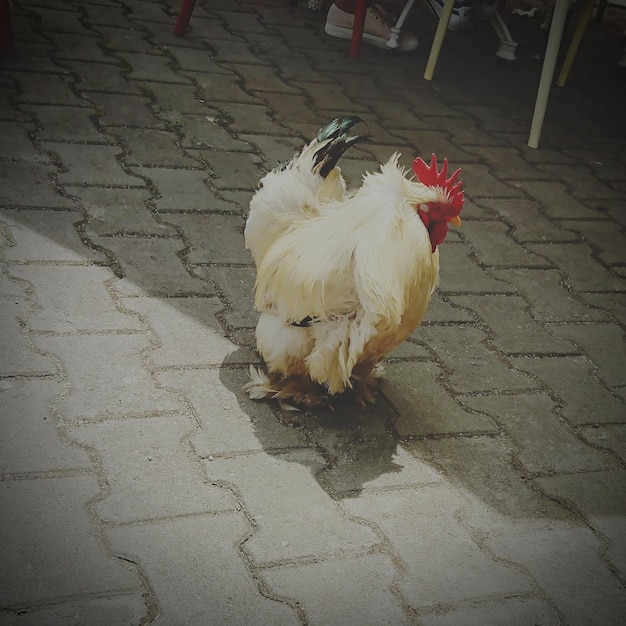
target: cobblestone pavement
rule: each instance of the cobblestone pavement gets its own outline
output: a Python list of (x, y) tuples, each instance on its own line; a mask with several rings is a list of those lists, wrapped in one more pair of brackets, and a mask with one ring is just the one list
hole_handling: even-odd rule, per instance
[[(434, 82), (421, 79), (436, 23), (420, 3), (409, 21), (423, 42), (416, 52), (400, 56), (367, 47), (358, 62), (347, 60), (348, 42), (325, 37), (322, 14), (276, 0), (199, 2), (184, 40), (172, 36), (178, 1), (22, 0), (11, 3), (18, 50), (2, 56), (0, 78), (1, 429), (0, 450), (1, 528), (0, 625), (293, 625), (618, 625), (626, 613), (625, 349), (626, 82), (618, 64), (621, 34), (610, 16), (592, 25), (567, 86), (553, 94), (539, 151), (526, 145), (546, 31), (539, 28), (542, 17), (506, 17), (521, 46), (516, 64), (495, 58), (496, 38), (485, 23), (469, 33), (448, 36)], [(442, 247), (442, 284), (424, 325), (389, 360), (383, 398), (366, 410), (340, 404), (336, 413), (287, 414), (268, 404), (251, 402), (240, 392), (254, 355), (253, 267), (241, 237), (247, 204), (262, 173), (284, 159), (337, 113), (355, 113), (366, 119), (373, 141), (346, 154), (343, 169), (352, 182), (398, 149), (406, 161), (435, 152), (462, 167), (467, 197), (463, 226)]]

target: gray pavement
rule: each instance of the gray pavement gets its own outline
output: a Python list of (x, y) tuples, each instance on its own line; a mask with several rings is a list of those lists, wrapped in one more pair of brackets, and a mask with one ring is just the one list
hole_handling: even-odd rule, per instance
[[(626, 359), (626, 245), (626, 70), (619, 68), (621, 15), (610, 12), (589, 30), (567, 86), (553, 92), (539, 151), (526, 145), (546, 31), (539, 28), (542, 18), (505, 16), (520, 45), (516, 64), (496, 59), (497, 38), (486, 24), (447, 39), (434, 82), (421, 79), (436, 23), (420, 3), (408, 22), (422, 40), (418, 51), (401, 56), (366, 47), (359, 62), (347, 60), (348, 42), (326, 38), (322, 30), (324, 15), (270, 0), (199, 2), (184, 40), (171, 36), (179, 1), (21, 0), (11, 3), (17, 50), (0, 58), (0, 253), (1, 257), (0, 422), (0, 625), (370, 625), (619, 625), (626, 614)], [(366, 119), (374, 141), (347, 154), (342, 168), (352, 183), (398, 149), (406, 162), (434, 151), (462, 168), (467, 198), (463, 226), (442, 245), (442, 281), (425, 323), (387, 362), (383, 397), (365, 410), (340, 403), (335, 413), (286, 413), (271, 404), (250, 402), (240, 391), (254, 354), (253, 266), (241, 236), (248, 202), (262, 173), (287, 157), (336, 113), (355, 113)]]

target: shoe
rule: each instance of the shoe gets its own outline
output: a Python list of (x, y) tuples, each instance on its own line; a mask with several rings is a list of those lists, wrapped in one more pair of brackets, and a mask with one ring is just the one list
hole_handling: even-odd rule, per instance
[[(454, 6), (450, 19), (448, 27), (448, 30), (453, 31), (462, 30), (466, 25), (471, 17), (472, 9), (472, 0), (456, 0)], [(425, 0), (438, 21), (443, 10), (444, 0)]]
[[(382, 11), (375, 7), (371, 7), (367, 9), (364, 28), (363, 41), (381, 48), (394, 49), (406, 52), (416, 50), (419, 41), (413, 34), (401, 31), (397, 40), (397, 46), (393, 45), (391, 26)], [(328, 12), (325, 31), (330, 36), (346, 39), (352, 39), (353, 24), (355, 16), (339, 9), (336, 5), (332, 4)]]

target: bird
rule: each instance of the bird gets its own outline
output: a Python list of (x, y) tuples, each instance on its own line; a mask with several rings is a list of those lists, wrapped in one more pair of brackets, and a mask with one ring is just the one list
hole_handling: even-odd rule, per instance
[(331, 121), (293, 157), (263, 176), (250, 202), (244, 233), (246, 248), (251, 252), (256, 268), (254, 305), (260, 316), (255, 330), (257, 350), (263, 361), (262, 367), (250, 366), (250, 379), (243, 388), (253, 400), (276, 399), (290, 408), (332, 407), (335, 399), (350, 394), (359, 406), (375, 403), (380, 390), (383, 371), (382, 359), (419, 327), (439, 280), (439, 245), (444, 241), (450, 225), (459, 227), (464, 194), (459, 168), (448, 177), (448, 161), (444, 158), (441, 170), (433, 153), (429, 163), (418, 157), (413, 161), (413, 174), (399, 164), (401, 155), (396, 151), (378, 170), (363, 174), (361, 187), (349, 191), (337, 161), (353, 146), (372, 139), (368, 134), (353, 134), (353, 128), (364, 121), (356, 115), (344, 115)]

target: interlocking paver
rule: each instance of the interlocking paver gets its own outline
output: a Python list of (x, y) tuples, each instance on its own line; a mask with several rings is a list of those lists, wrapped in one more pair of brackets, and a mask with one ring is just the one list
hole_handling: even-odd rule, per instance
[(532, 373), (555, 393), (562, 404), (561, 413), (571, 424), (582, 424), (626, 421), (626, 414), (623, 403), (608, 390), (597, 378), (594, 364), (584, 357), (576, 356), (568, 356), (560, 358), (544, 358), (512, 359), (512, 364), (518, 369)]
[(203, 513), (218, 513), (234, 509), (235, 505), (229, 492), (206, 482), (198, 469), (185, 453), (186, 442), (194, 430), (194, 421), (188, 416), (168, 416), (164, 417), (146, 417), (102, 422), (68, 429), (67, 433), (70, 438), (92, 449), (97, 447), (100, 464), (107, 478), (107, 490), (93, 506), (99, 518), (108, 522), (127, 523), (150, 519), (191, 515)]
[[(389, 559), (381, 555), (369, 555), (351, 559), (328, 562), (321, 562), (282, 569), (276, 568), (264, 573), (263, 578), (267, 581), (271, 588), (288, 597), (297, 597), (308, 596), (302, 605), (311, 625), (341, 624), (358, 623), (363, 625), (380, 626), (378, 625), (399, 626), (412, 623), (396, 599), (392, 589), (397, 573)], [(320, 581), (313, 593), (307, 592), (311, 579)], [(342, 579), (342, 584), (339, 588), (335, 582), (336, 578)]]
[[(110, 269), (95, 266), (37, 267), (31, 265), (11, 267), (11, 276), (27, 282), (34, 293), (37, 303), (30, 315), (26, 318), (31, 329), (35, 331), (50, 331), (58, 333), (76, 333), (89, 331), (140, 330), (141, 325), (138, 319), (122, 312), (112, 299), (105, 284), (115, 279)], [(60, 285), (54, 280), (61, 276), (62, 280)]]
[(532, 582), (524, 573), (508, 564), (495, 561), (476, 544), (467, 528), (455, 519), (458, 509), (462, 508), (454, 488), (446, 485), (435, 485), (413, 490), (363, 495), (358, 501), (347, 501), (343, 504), (353, 515), (364, 516), (376, 523), (391, 543), (393, 549), (400, 554), (406, 572), (400, 579), (398, 587), (404, 599), (414, 609), (476, 598), (487, 598), (495, 594), (524, 594), (532, 589)]
[(4, 546), (3, 565), (0, 571), (2, 592), (0, 596), (3, 607), (16, 609), (33, 604), (52, 601), (78, 595), (116, 595), (123, 592), (140, 592), (140, 579), (119, 560), (105, 552), (85, 508), (85, 503), (98, 495), (100, 488), (95, 477), (87, 475), (61, 478), (42, 478), (38, 480), (4, 480), (0, 485), (0, 497), (3, 511), (11, 511), (11, 518), (3, 515), (0, 524)]
[[(49, 406), (54, 399), (63, 393), (63, 388), (56, 380), (44, 379), (18, 380), (5, 383), (0, 393), (0, 403), (3, 420), (3, 436), (0, 440), (0, 474), (22, 474), (28, 472), (41, 474), (58, 470), (73, 471), (90, 469), (91, 463), (86, 451), (73, 445), (57, 431)], [(13, 444), (17, 439), (22, 444), (18, 447)]]
[[(140, 334), (92, 334), (69, 336), (38, 336), (35, 344), (42, 350), (55, 355), (61, 362), (67, 376), (70, 388), (55, 404), (56, 413), (64, 421), (107, 419), (175, 411), (182, 407), (179, 400), (157, 387), (143, 363), (143, 352), (150, 346), (147, 338)], [(79, 364), (72, 356), (78, 353), (85, 355)], [(102, 358), (103, 354), (109, 355), (107, 359)]]
[(577, 438), (575, 432), (560, 416), (556, 411), (557, 405), (546, 394), (515, 394), (517, 395), (468, 398), (465, 401), (468, 406), (490, 417), (503, 428), (516, 444), (516, 457), (528, 472), (547, 474), (553, 473), (595, 471), (613, 467), (613, 462), (609, 455), (605, 454), (582, 442)]
[(126, 310), (139, 314), (150, 327), (158, 338), (159, 345), (150, 351), (150, 359), (158, 367), (172, 367), (210, 365), (219, 365), (233, 352), (237, 349), (224, 335), (224, 331), (216, 316), (224, 310), (224, 304), (217, 298), (166, 298), (122, 298), (121, 303)]
[[(217, 480), (232, 486), (245, 502), (248, 511), (257, 522), (256, 532), (246, 541), (245, 549), (258, 564), (267, 564), (307, 557), (328, 557), (333, 555), (361, 551), (366, 552), (380, 541), (368, 525), (358, 523), (348, 518), (336, 503), (329, 499), (322, 490), (314, 488), (316, 482), (312, 473), (321, 470), (324, 466), (323, 459), (315, 451), (304, 449), (272, 454), (257, 453), (229, 458), (217, 458), (205, 462), (207, 474), (210, 480)], [(270, 484), (277, 497), (268, 500), (262, 488), (263, 484)], [(302, 518), (306, 519), (307, 533), (301, 533)]]
[[(160, 619), (167, 623), (193, 624), (211, 621), (215, 623), (244, 625), (254, 623), (296, 626), (299, 622), (295, 610), (282, 601), (272, 599), (271, 590), (260, 593), (258, 584), (247, 570), (239, 546), (251, 532), (242, 512), (213, 516), (192, 516), (145, 524), (108, 529), (106, 533), (114, 549), (134, 560), (138, 560), (149, 577), (157, 599)], [(189, 541), (181, 542), (178, 537), (189, 537)]]
[[(464, 36), (447, 36), (433, 82), (421, 78), (436, 21), (418, 2), (406, 22), (423, 43), (416, 53), (394, 53), (364, 44), (359, 61), (348, 58), (349, 42), (324, 34), (325, 13), (275, 0), (197, 2), (185, 37), (171, 33), (181, 2), (23, 0), (11, 4), (17, 51), (0, 56), (0, 447), (1, 626), (147, 624), (407, 624), (427, 626), (617, 624), (624, 613), (626, 431), (624, 241), (624, 83), (616, 68), (621, 15), (607, 6), (602, 22), (591, 21), (566, 86), (552, 92), (539, 151), (526, 146), (534, 96), (546, 37), (544, 2), (534, 20), (502, 13), (519, 45), (516, 63), (496, 60), (492, 28), (478, 20)], [(259, 359), (255, 351), (254, 266), (242, 236), (246, 212), (261, 175), (288, 158), (334, 114), (360, 114), (372, 139), (349, 150), (340, 165), (351, 186), (397, 150), (409, 172), (415, 156), (436, 155), (461, 168), (466, 192), (462, 223), (440, 248), (441, 280), (422, 327), (387, 357), (385, 380), (375, 404), (363, 408), (338, 400), (334, 411), (301, 411), (250, 399), (242, 388)]]

